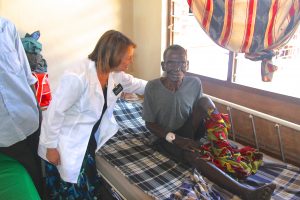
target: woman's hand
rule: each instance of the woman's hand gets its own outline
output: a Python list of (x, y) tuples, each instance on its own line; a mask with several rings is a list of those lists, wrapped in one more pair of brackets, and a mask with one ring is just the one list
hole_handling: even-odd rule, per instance
[(55, 148), (47, 148), (47, 150), (46, 157), (48, 161), (52, 164), (56, 166), (60, 164), (60, 156), (58, 150)]

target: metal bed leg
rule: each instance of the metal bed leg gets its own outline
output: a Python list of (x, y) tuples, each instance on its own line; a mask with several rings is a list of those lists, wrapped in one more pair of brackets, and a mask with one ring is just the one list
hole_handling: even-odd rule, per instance
[(227, 110), (229, 114), (231, 127), (231, 131), (233, 139), (233, 141), (236, 141), (236, 136), (235, 135), (233, 121), (232, 116), (231, 109), (228, 105), (227, 107)]
[(280, 128), (279, 124), (275, 124), (275, 128), (278, 135), (279, 144), (280, 146), (280, 150), (283, 163), (284, 161), (285, 163), (285, 157), (283, 149), (282, 141), (281, 136)]
[(258, 151), (259, 149), (259, 147), (257, 137), (255, 124), (253, 115), (250, 114), (249, 117), (251, 120), (252, 127), (253, 131), (254, 138), (255, 140), (255, 144)]

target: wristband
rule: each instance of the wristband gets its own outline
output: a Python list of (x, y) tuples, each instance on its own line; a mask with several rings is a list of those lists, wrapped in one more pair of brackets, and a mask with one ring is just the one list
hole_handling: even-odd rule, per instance
[(175, 134), (171, 132), (170, 132), (168, 133), (167, 134), (165, 138), (167, 142), (168, 141), (170, 143), (174, 142), (172, 141), (175, 140)]

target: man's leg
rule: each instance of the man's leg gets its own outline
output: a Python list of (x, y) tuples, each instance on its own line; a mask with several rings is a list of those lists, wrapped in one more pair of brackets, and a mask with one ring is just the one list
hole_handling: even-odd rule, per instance
[(185, 151), (185, 158), (188, 162), (189, 164), (198, 169), (200, 173), (213, 182), (218, 185), (239, 196), (243, 199), (250, 200), (254, 199), (267, 200), (271, 198), (272, 194), (276, 187), (276, 185), (271, 183), (272, 184), (266, 184), (262, 186), (256, 188), (252, 188), (247, 186), (240, 183), (218, 168), (213, 164), (202, 159), (196, 154), (191, 152)]
[[(267, 184), (263, 186), (256, 188), (251, 188), (247, 186), (240, 183), (221, 170), (212, 163), (206, 161), (200, 158), (200, 156), (195, 153), (190, 152), (186, 150), (184, 157), (188, 163), (199, 170), (202, 174), (215, 183), (224, 188), (240, 196), (244, 199), (270, 199), (271, 196), (275, 188), (275, 184)], [(193, 119), (193, 126), (195, 130), (198, 129), (204, 119), (206, 119), (210, 110), (215, 110), (216, 108), (214, 104), (210, 98), (206, 97), (201, 97), (198, 101), (194, 106), (192, 115)]]
[(205, 126), (204, 122), (207, 117), (208, 117), (208, 113), (209, 109), (216, 109), (215, 105), (214, 104), (210, 98), (206, 97), (201, 97), (195, 104), (193, 108), (191, 119), (191, 123), (192, 131), (194, 135), (193, 139), (198, 140), (203, 137), (205, 136)]

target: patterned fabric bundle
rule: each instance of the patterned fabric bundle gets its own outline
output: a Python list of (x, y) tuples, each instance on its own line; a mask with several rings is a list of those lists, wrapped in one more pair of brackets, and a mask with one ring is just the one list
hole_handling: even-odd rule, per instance
[(263, 154), (259, 152), (253, 148), (247, 146), (240, 149), (235, 148), (231, 146), (228, 140), (228, 131), (230, 130), (230, 126), (227, 114), (219, 113), (216, 109), (209, 111), (209, 117), (206, 121), (205, 125), (207, 130), (208, 139), (210, 143), (201, 146), (200, 151), (202, 158), (215, 164), (219, 168), (229, 174), (239, 179), (243, 179), (257, 172), (258, 168), (262, 163)]
[(262, 81), (271, 81), (273, 72), (277, 69), (274, 67), (270, 70), (271, 59), (268, 55), (272, 54), (272, 50), (277, 49), (285, 45), (294, 33), (296, 30), (300, 20), (300, 0), (235, 0), (188, 0), (189, 5), (200, 25), (210, 38), (216, 43), (222, 47), (234, 52), (242, 53), (246, 53), (246, 58), (253, 60), (261, 60), (266, 59), (270, 61), (266, 62), (262, 62)]
[(32, 72), (39, 73), (47, 73), (47, 63), (45, 59), (43, 57), (41, 53), (42, 49), (42, 45), (38, 40), (40, 36), (40, 32), (38, 31), (36, 31), (31, 34), (26, 33), (25, 37), (21, 39), (23, 45), (29, 62)]
[(42, 49), (42, 45), (38, 40), (40, 36), (40, 31), (36, 31), (31, 34), (26, 33), (25, 37), (21, 39), (23, 45), (30, 65), (32, 73), (37, 79), (37, 81), (35, 84), (36, 93), (36, 97), (40, 106), (42, 110), (46, 110), (49, 105), (52, 98), (52, 97), (49, 80), (48, 79), (47, 67), (47, 63), (45, 59), (43, 57), (41, 53)]

